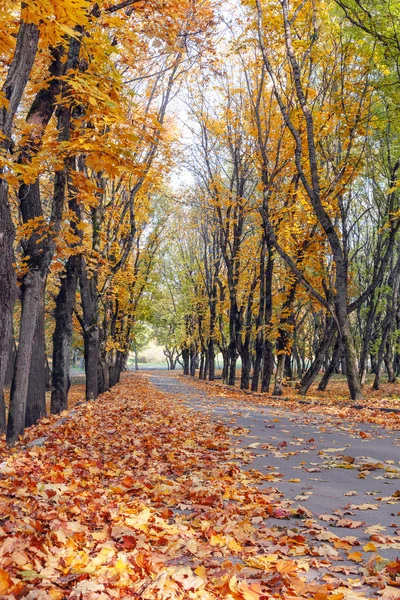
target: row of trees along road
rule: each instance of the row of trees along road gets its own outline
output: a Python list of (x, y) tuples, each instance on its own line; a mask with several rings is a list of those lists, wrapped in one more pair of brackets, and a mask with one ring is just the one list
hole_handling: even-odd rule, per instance
[[(163, 200), (165, 180), (172, 163), (172, 152), (176, 136), (173, 123), (167, 120), (167, 109), (185, 74), (200, 57), (213, 30), (213, 5), (207, 0), (98, 0), (33, 0), (29, 2), (3, 1), (0, 12), (1, 79), (0, 114), (1, 172), (0, 197), (0, 431), (7, 431), (7, 443), (13, 444), (26, 426), (33, 424), (46, 412), (46, 347), (52, 347), (51, 412), (56, 414), (67, 407), (71, 347), (78, 330), (83, 341), (86, 377), (86, 397), (91, 400), (117, 382), (135, 336), (135, 319), (144, 312), (143, 297), (153, 275), (153, 262), (163, 239), (168, 212)], [(4, 397), (5, 379), (12, 380), (7, 424)]]
[(374, 373), (374, 389), (378, 389), (384, 367), (391, 383), (400, 372), (399, 333), (400, 238), (399, 185), (400, 152), (398, 119), (399, 97), (399, 8), (386, 0), (277, 2), (247, 0), (233, 18), (224, 19), (223, 60), (215, 61), (192, 78), (185, 93), (190, 143), (183, 155), (193, 180), (181, 194), (180, 233), (164, 265), (178, 277), (173, 303), (168, 285), (161, 294), (170, 307), (171, 319), (165, 318), (165, 328), (178, 320), (173, 348), (181, 353), (185, 372), (193, 374), (198, 365), (200, 378), (214, 379), (216, 353), (223, 355), (222, 379), (234, 386), (237, 360), (241, 359), (241, 388), (268, 391), (274, 375), (273, 394), (281, 394), (284, 377), (291, 377), (294, 369), (301, 378), (300, 391), (305, 394), (323, 365), (325, 373), (319, 387), (324, 390), (332, 374), (342, 365), (352, 399), (360, 400), (368, 369)]
[[(385, 367), (392, 382), (400, 369), (398, 344), (400, 267), (399, 157), (399, 9), (388, 0), (100, 0), (34, 0), (27, 2), (3, 1), (0, 12), (1, 83), (0, 112), (0, 426), (10, 445), (46, 412), (46, 386), (51, 390), (51, 412), (58, 413), (68, 406), (71, 348), (83, 347), (88, 401), (117, 382), (145, 322), (151, 322), (173, 368), (179, 355), (186, 373), (194, 373), (198, 359), (200, 377), (214, 379), (217, 353), (223, 356), (223, 380), (234, 385), (238, 356), (242, 360), (241, 387), (268, 391), (274, 376), (274, 393), (281, 394), (283, 380), (296, 367), (304, 394), (324, 366), (323, 388), (340, 363), (346, 371), (352, 399), (359, 399), (368, 369), (374, 371), (376, 388)], [(189, 184), (178, 192), (168, 182), (184, 169)], [(11, 383), (8, 413), (3, 389)]]

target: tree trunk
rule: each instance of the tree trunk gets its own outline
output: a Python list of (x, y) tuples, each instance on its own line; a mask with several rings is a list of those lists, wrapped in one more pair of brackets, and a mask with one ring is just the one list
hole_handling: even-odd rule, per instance
[(194, 345), (192, 345), (190, 349), (190, 368), (189, 366), (190, 374), (193, 378), (194, 377), (196, 373), (196, 364), (197, 354), (196, 349)]
[(375, 309), (374, 296), (372, 295), (369, 301), (367, 319), (364, 333), (362, 341), (362, 347), (360, 359), (360, 366), (359, 370), (361, 382), (362, 387), (365, 383), (367, 374), (367, 360), (369, 353), (371, 341), (373, 324), (374, 319), (375, 315)]
[(351, 399), (355, 401), (361, 400), (363, 397), (358, 370), (357, 355), (352, 335), (350, 329), (350, 325), (346, 314), (346, 320), (342, 325), (340, 322), (342, 343), (344, 347), (344, 353), (346, 364), (346, 373)]
[(10, 346), (6, 372), (5, 379), (5, 384), (8, 388), (11, 385), (14, 373), (15, 367), (16, 352), (17, 352), (14, 336), (13, 334)]
[(302, 395), (306, 395), (309, 389), (314, 381), (320, 370), (325, 356), (331, 346), (336, 330), (336, 325), (334, 324), (328, 325), (325, 331), (324, 336), (318, 348), (313, 362), (301, 380), (299, 392)]
[(204, 354), (204, 380), (207, 380), (209, 377), (209, 364), (208, 347), (205, 347)]
[[(12, 337), (12, 327), (14, 306), (17, 295), (16, 277), (13, 265), (14, 261), (14, 245), (15, 231), (11, 214), (8, 195), (9, 191), (8, 182), (1, 177), (3, 170), (0, 170), (0, 313), (0, 433), (5, 431), (4, 383)], [(9, 155), (11, 148), (11, 140), (14, 117), (17, 112), (30, 75), (37, 51), (39, 35), (38, 27), (34, 24), (21, 21), (18, 32), (14, 54), (1, 92), (7, 102), (3, 104), (0, 110), (0, 149)], [(19, 436), (17, 432), (15, 440)]]
[(6, 429), (6, 416), (4, 400), (4, 389), (7, 367), (9, 359), (10, 348), (12, 341), (12, 327), (14, 306), (17, 295), (17, 289), (15, 272), (13, 266), (14, 258), (13, 245), (15, 236), (15, 232), (8, 203), (8, 185), (4, 180), (0, 180), (0, 279), (1, 283), (0, 288), (0, 312), (1, 316), (0, 323), (0, 434), (4, 433)]
[(190, 371), (189, 369), (190, 357), (189, 349), (186, 347), (182, 349), (183, 370), (183, 375), (189, 375)]
[(339, 366), (340, 360), (340, 342), (339, 337), (336, 341), (333, 351), (332, 357), (330, 362), (319, 384), (318, 389), (320, 391), (325, 391), (328, 383), (332, 375), (335, 373)]
[(236, 341), (231, 341), (228, 348), (228, 362), (229, 366), (227, 382), (228, 386), (235, 386), (236, 370), (237, 357), (236, 346)]
[(226, 383), (228, 378), (229, 364), (229, 358), (228, 349), (223, 349), (222, 352), (223, 362), (221, 375), (223, 383)]
[(300, 356), (296, 345), (294, 343), (292, 352), (295, 360), (296, 366), (296, 378), (302, 377), (303, 373), (303, 368)]
[(389, 340), (387, 344), (387, 348), (384, 360), (388, 376), (388, 383), (392, 383), (392, 384), (396, 383), (396, 379), (395, 372), (393, 366), (393, 351), (391, 341)]
[(55, 329), (53, 335), (53, 354), (52, 377), (51, 410), (51, 414), (58, 414), (68, 408), (68, 394), (70, 386), (70, 372), (71, 350), (73, 331), (73, 324), (72, 320), (76, 304), (77, 278), (76, 267), (76, 256), (71, 256), (67, 263), (65, 275), (61, 279), (61, 286), (55, 302)]
[(204, 370), (205, 364), (205, 356), (203, 352), (202, 352), (200, 357), (199, 376), (199, 380), (204, 380), (205, 378)]
[(289, 380), (293, 380), (293, 376), (292, 359), (292, 354), (288, 354), (285, 359), (284, 372), (285, 377)]
[(278, 355), (277, 369), (276, 370), (274, 387), (272, 395), (274, 396), (278, 396), (282, 395), (283, 391), (283, 386), (284, 372), (286, 355), (282, 353)]
[(46, 389), (47, 367), (45, 348), (45, 314), (44, 293), (39, 308), (33, 342), (32, 354), (29, 372), (29, 376), (26, 411), (25, 418), (25, 427), (29, 427), (35, 424), (38, 420), (46, 415)]
[(263, 365), (262, 380), (262, 386), (261, 391), (268, 394), (269, 390), (274, 367), (274, 360), (273, 345), (267, 338), (264, 343)]
[(252, 391), (257, 392), (258, 390), (259, 381), (261, 373), (261, 369), (264, 343), (263, 342), (262, 335), (257, 335), (255, 346), (255, 356), (251, 388)]
[(86, 401), (97, 399), (99, 387), (98, 383), (99, 377), (100, 341), (100, 335), (98, 319), (97, 279), (95, 275), (89, 279), (86, 268), (86, 264), (83, 256), (81, 254), (80, 258), (79, 279), (83, 316), (82, 321), (84, 344), (85, 370), (86, 378)]
[[(22, 244), (25, 256), (28, 260), (28, 272), (24, 275), (21, 286), (22, 292), (21, 298), (22, 308), (18, 349), (16, 360), (15, 373), (11, 389), (10, 409), (7, 430), (7, 444), (12, 445), (22, 433), (26, 417), (29, 423), (45, 410), (45, 365), (44, 346), (44, 299), (47, 274), (52, 260), (55, 248), (54, 236), (60, 227), (64, 205), (66, 181), (66, 171), (65, 164), (63, 169), (56, 171), (50, 222), (51, 233), (44, 236), (40, 230), (34, 230)], [(32, 184), (21, 184), (19, 190), (19, 204), (23, 221), (27, 223), (36, 218), (43, 219), (43, 210), (40, 195), (39, 178)], [(32, 401), (27, 414), (29, 377), (35, 332), (41, 326), (43, 330), (36, 333), (40, 350), (43, 354), (40, 358), (34, 357), (38, 362), (34, 368), (41, 369), (42, 373), (34, 373), (33, 378), (43, 377), (44, 386), (38, 386), (33, 392)], [(69, 139), (70, 125), (70, 108), (62, 107), (58, 116), (58, 140), (62, 142)], [(40, 391), (42, 398), (37, 397)], [(43, 318), (39, 318), (42, 310)]]
[(45, 286), (45, 281), (39, 272), (32, 270), (25, 276), (22, 287), (22, 311), (21, 315), (18, 350), (16, 360), (14, 377), (11, 388), (10, 407), (7, 428), (7, 444), (11, 445), (15, 443), (24, 430), (30, 369), (34, 337), (41, 305), (43, 301)]
[(214, 341), (211, 337), (208, 344), (208, 366), (209, 372), (208, 376), (210, 382), (215, 380), (215, 354)]
[(251, 365), (250, 352), (248, 347), (241, 347), (241, 360), (242, 364), (241, 375), (241, 379), (240, 388), (245, 390), (249, 390), (250, 380), (250, 375)]
[(88, 329), (83, 333), (84, 341), (85, 370), (86, 380), (86, 400), (90, 401), (96, 399), (98, 395), (98, 372), (100, 351), (99, 342), (99, 332), (98, 327), (94, 326)]
[(105, 359), (101, 361), (102, 377), (102, 393), (109, 391), (111, 386), (110, 381), (110, 371), (111, 369), (109, 361), (109, 353), (106, 353)]
[(109, 383), (111, 388), (117, 384), (120, 380), (121, 374), (125, 367), (127, 358), (124, 352), (117, 351), (114, 365), (110, 369), (110, 378)]

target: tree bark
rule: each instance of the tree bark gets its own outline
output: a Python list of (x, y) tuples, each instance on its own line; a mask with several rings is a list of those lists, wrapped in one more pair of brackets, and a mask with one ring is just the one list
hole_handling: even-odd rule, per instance
[(182, 350), (183, 369), (183, 373), (184, 375), (188, 375), (190, 374), (189, 369), (189, 349), (186, 347), (185, 346)]
[(262, 380), (262, 386), (261, 391), (264, 393), (268, 393), (274, 368), (274, 359), (273, 346), (271, 341), (267, 338), (264, 343), (263, 365)]
[(331, 346), (336, 330), (336, 325), (332, 322), (331, 324), (327, 324), (324, 336), (317, 350), (314, 360), (303, 377), (300, 384), (299, 393), (302, 395), (306, 395), (309, 389), (314, 381), (320, 370), (325, 356)]
[(329, 381), (333, 374), (335, 373), (339, 366), (340, 360), (340, 342), (339, 337), (336, 341), (333, 351), (331, 360), (318, 386), (318, 391), (325, 391)]
[(84, 347), (86, 386), (86, 400), (90, 401), (96, 399), (98, 395), (99, 385), (100, 334), (98, 320), (98, 307), (97, 284), (97, 279), (95, 275), (89, 278), (84, 257), (80, 254), (79, 265), (79, 285), (83, 315), (81, 323), (83, 329)]
[(76, 256), (71, 256), (68, 260), (65, 273), (61, 279), (61, 286), (56, 299), (55, 312), (55, 329), (53, 335), (53, 350), (52, 381), (51, 404), (51, 414), (57, 414), (68, 408), (68, 394), (70, 386), (70, 373), (71, 351), (73, 331), (73, 326), (72, 319), (76, 304), (77, 279), (76, 266)]
[(33, 347), (33, 343), (41, 300), (44, 296), (45, 280), (38, 271), (31, 270), (24, 279), (22, 287), (22, 310), (20, 324), (18, 351), (14, 376), (11, 389), (10, 406), (7, 427), (7, 441), (8, 445), (14, 444), (23, 432), (25, 424), (25, 419), (30, 368)]
[(286, 355), (283, 353), (278, 354), (276, 374), (275, 375), (275, 381), (273, 390), (272, 395), (274, 396), (278, 396), (282, 395), (283, 391), (283, 387), (284, 371)]
[(25, 427), (29, 427), (35, 424), (38, 420), (46, 415), (46, 391), (47, 365), (45, 349), (45, 314), (44, 293), (40, 298), (40, 304), (38, 308), (38, 312), (33, 340), (33, 345), (29, 373), (27, 400), (25, 419)]
[[(14, 266), (14, 253), (13, 246), (15, 235), (15, 231), (11, 215), (8, 195), (9, 191), (7, 180), (1, 177), (4, 171), (0, 169), (0, 310), (1, 317), (0, 322), (0, 433), (5, 431), (4, 383), (12, 334), (12, 325), (14, 305), (18, 294)], [(0, 132), (1, 136), (0, 149), (9, 155), (12, 145), (11, 137), (14, 118), (20, 104), (37, 53), (39, 34), (37, 26), (33, 24), (28, 24), (21, 21), (17, 37), (14, 55), (3, 86), (1, 91), (8, 103), (0, 109)]]

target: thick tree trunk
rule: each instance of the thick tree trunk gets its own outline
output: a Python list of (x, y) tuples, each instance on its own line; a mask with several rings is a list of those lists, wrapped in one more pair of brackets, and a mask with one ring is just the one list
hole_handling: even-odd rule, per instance
[(289, 380), (293, 380), (293, 375), (292, 358), (292, 354), (288, 354), (285, 359), (284, 372), (285, 377)]
[(357, 401), (362, 399), (363, 397), (361, 386), (361, 382), (359, 377), (357, 359), (357, 355), (352, 334), (351, 334), (349, 321), (346, 314), (346, 320), (343, 324), (339, 322), (341, 330), (341, 337), (344, 348), (344, 353), (346, 364), (346, 373), (351, 399)]
[(189, 375), (190, 373), (190, 356), (189, 349), (186, 347), (182, 349), (183, 371), (184, 376), (185, 375)]
[(240, 389), (249, 390), (250, 380), (250, 375), (251, 365), (250, 352), (248, 347), (241, 347), (241, 361), (242, 363)]
[(61, 286), (55, 302), (55, 329), (53, 335), (53, 354), (52, 375), (51, 414), (57, 414), (68, 408), (68, 395), (70, 384), (70, 372), (71, 350), (73, 331), (73, 324), (72, 320), (76, 304), (77, 278), (75, 261), (75, 257), (73, 256), (68, 259), (65, 275), (61, 279)]
[(17, 289), (15, 272), (13, 266), (14, 258), (13, 245), (15, 232), (8, 203), (8, 185), (4, 180), (0, 180), (0, 295), (0, 312), (1, 316), (0, 321), (0, 434), (6, 430), (5, 416), (4, 393), (5, 380), (12, 338), (12, 326), (14, 305), (17, 295)]
[[(12, 339), (12, 326), (14, 305), (17, 295), (16, 277), (13, 265), (14, 261), (14, 252), (13, 247), (15, 232), (11, 214), (8, 196), (9, 191), (7, 182), (1, 178), (2, 169), (0, 172), (0, 312), (0, 433), (5, 431), (4, 383), (8, 360), (10, 344)], [(37, 26), (33, 24), (28, 24), (21, 21), (17, 37), (14, 55), (1, 91), (8, 104), (3, 103), (0, 113), (0, 149), (9, 154), (11, 147), (11, 139), (14, 117), (18, 110), (37, 52), (39, 34)]]
[(29, 380), (30, 367), (33, 348), (33, 343), (40, 307), (43, 301), (45, 286), (45, 281), (38, 271), (29, 271), (24, 279), (22, 287), (22, 311), (21, 315), (18, 350), (16, 360), (14, 377), (11, 388), (10, 407), (7, 428), (7, 442), (10, 446), (15, 443), (24, 430)]
[(264, 343), (263, 363), (262, 382), (262, 386), (261, 391), (264, 393), (268, 393), (274, 368), (274, 360), (273, 345), (267, 338)]
[(223, 363), (221, 376), (222, 378), (223, 383), (227, 383), (229, 368), (229, 355), (228, 350), (227, 348), (222, 350)]
[(25, 418), (25, 427), (29, 427), (35, 424), (38, 420), (46, 415), (46, 390), (47, 364), (45, 350), (45, 313), (44, 294), (43, 294), (39, 308), (34, 335), (32, 353), (29, 372), (29, 377), (27, 397), (27, 402)]

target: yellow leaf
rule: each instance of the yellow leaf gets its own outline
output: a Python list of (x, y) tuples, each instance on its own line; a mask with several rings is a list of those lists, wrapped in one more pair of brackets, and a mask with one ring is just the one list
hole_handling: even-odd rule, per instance
[(12, 582), (8, 572), (0, 568), (0, 594), (4, 594), (10, 590), (12, 586)]
[(203, 565), (202, 565), (198, 567), (194, 570), (194, 572), (195, 574), (200, 577), (205, 579), (207, 575), (206, 571)]
[(377, 549), (375, 545), (371, 542), (370, 542), (365, 545), (364, 544), (363, 550), (366, 552), (373, 552), (377, 551)]
[(77, 38), (79, 36), (78, 32), (74, 31), (73, 29), (66, 25), (58, 22), (58, 26), (60, 29), (71, 37)]
[(217, 534), (212, 534), (209, 541), (212, 546), (221, 546), (221, 547), (226, 545), (226, 540), (225, 536)]
[(297, 483), (301, 483), (301, 480), (298, 478), (292, 478), (288, 480), (288, 482)]
[(357, 562), (361, 562), (363, 558), (363, 556), (361, 552), (355, 552), (348, 554), (348, 559)]
[(117, 561), (115, 565), (115, 568), (116, 570), (121, 572), (126, 571), (127, 567), (127, 560), (125, 555), (120, 554)]
[(234, 539), (230, 539), (227, 545), (229, 549), (235, 552), (238, 552), (242, 550), (242, 546)]

